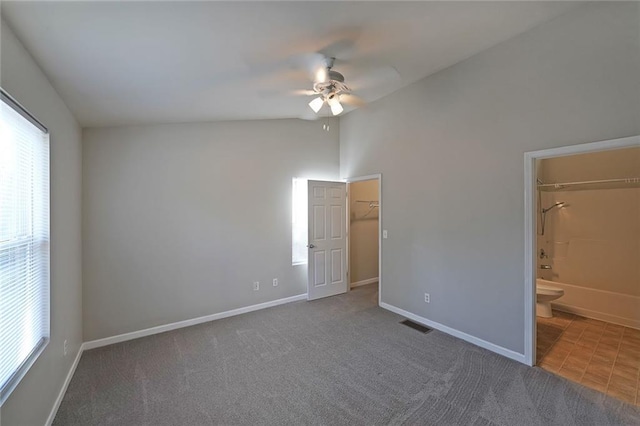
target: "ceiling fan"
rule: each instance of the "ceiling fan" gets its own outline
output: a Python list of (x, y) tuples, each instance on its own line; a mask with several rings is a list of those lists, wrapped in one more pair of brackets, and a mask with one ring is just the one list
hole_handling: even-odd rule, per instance
[(356, 96), (351, 94), (351, 88), (346, 84), (343, 74), (333, 69), (335, 58), (331, 57), (326, 57), (321, 54), (315, 54), (315, 61), (317, 65), (313, 66), (314, 81), (312, 90), (303, 91), (305, 95), (317, 96), (308, 103), (309, 107), (317, 114), (326, 103), (329, 107), (333, 116), (338, 115), (344, 111), (343, 103), (356, 106), (361, 106), (365, 104), (363, 100)]
[[(373, 54), (365, 53), (372, 49), (365, 49), (366, 45), (358, 42), (360, 31), (356, 29), (349, 29), (342, 31), (334, 31), (331, 35), (333, 42), (314, 52), (300, 53), (279, 60), (267, 59), (263, 61), (249, 61), (256, 64), (251, 66), (253, 75), (271, 75), (270, 88), (262, 92), (266, 96), (312, 96), (307, 113), (301, 112), (300, 119), (313, 120), (325, 115), (323, 110), (326, 105), (333, 116), (339, 115), (348, 107), (360, 107), (389, 93), (400, 86), (402, 80), (398, 70), (392, 66), (378, 64)], [(300, 81), (297, 71), (304, 71), (312, 83), (311, 88), (299, 90), (290, 90), (292, 80)], [(342, 72), (335, 70), (334, 65), (338, 65)], [(349, 76), (348, 83), (343, 72)]]

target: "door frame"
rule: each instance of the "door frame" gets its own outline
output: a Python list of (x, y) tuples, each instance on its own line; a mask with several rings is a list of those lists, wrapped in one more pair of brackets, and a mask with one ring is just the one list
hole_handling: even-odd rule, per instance
[(525, 222), (524, 295), (524, 322), (525, 326), (524, 347), (524, 363), (532, 367), (536, 362), (536, 292), (535, 285), (536, 273), (537, 219), (536, 182), (537, 176), (535, 164), (536, 160), (580, 154), (635, 147), (640, 146), (640, 135), (629, 137), (561, 147), (529, 152), (524, 153), (524, 218)]
[[(378, 296), (378, 306), (380, 306), (382, 297), (382, 216), (383, 197), (382, 190), (382, 173), (344, 178), (347, 184), (355, 182), (378, 179), (378, 196), (379, 200), (378, 223)], [(347, 245), (348, 249), (347, 254), (347, 270), (349, 273), (349, 291), (351, 291), (350, 282), (351, 278), (350, 245), (351, 240), (350, 218), (351, 192), (348, 186), (347, 193)]]

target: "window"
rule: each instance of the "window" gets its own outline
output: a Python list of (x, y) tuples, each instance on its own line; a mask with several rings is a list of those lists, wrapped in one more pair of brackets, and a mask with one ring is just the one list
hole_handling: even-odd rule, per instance
[(0, 110), (0, 405), (4, 402), (47, 344), (49, 339), (49, 139), (47, 129), (4, 92), (0, 91), (1, 97)]
[(307, 179), (297, 178), (293, 178), (292, 187), (292, 265), (306, 264), (308, 261), (308, 251), (307, 247), (308, 235), (308, 216), (307, 212), (308, 208), (307, 191), (308, 182)]

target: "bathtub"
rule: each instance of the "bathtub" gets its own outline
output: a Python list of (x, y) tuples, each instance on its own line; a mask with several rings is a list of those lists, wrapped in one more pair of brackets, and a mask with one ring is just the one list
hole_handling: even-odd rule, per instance
[(564, 290), (564, 296), (550, 303), (554, 309), (633, 328), (640, 329), (640, 297), (636, 296), (597, 289), (557, 281), (553, 281), (537, 278), (536, 285), (540, 284), (555, 287)]

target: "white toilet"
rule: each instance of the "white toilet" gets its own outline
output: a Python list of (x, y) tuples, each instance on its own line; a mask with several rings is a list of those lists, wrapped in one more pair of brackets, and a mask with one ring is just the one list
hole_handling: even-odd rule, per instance
[(564, 295), (564, 290), (547, 283), (553, 283), (546, 280), (538, 279), (536, 281), (536, 315), (540, 317), (549, 318), (553, 316), (550, 302), (556, 300)]

